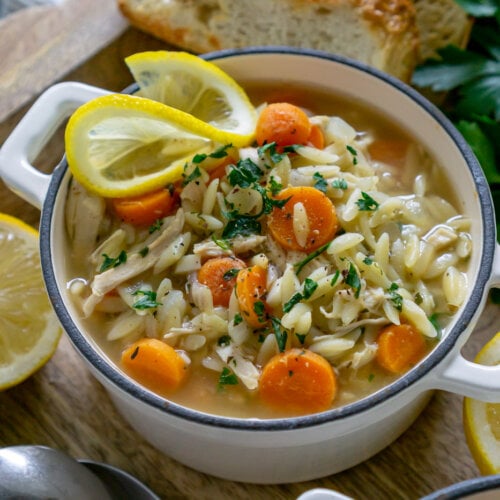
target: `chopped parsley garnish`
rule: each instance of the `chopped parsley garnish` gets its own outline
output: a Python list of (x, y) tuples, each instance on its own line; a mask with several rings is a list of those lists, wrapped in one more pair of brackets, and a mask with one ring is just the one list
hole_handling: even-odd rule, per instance
[(299, 334), (297, 333), (295, 334), (301, 345), (304, 345), (307, 334)]
[(254, 304), (253, 309), (256, 314), (258, 319), (260, 323), (265, 323), (267, 314), (265, 308), (265, 306), (264, 302), (260, 301), (256, 301)]
[(243, 160), (239, 160), (236, 165), (232, 166), (228, 175), (228, 181), (233, 186), (239, 186), (243, 188), (247, 188), (251, 187), (260, 180), (264, 173), (257, 164), (256, 164), (250, 159), (248, 158)]
[(261, 226), (260, 222), (256, 220), (253, 216), (249, 216), (230, 213), (231, 217), (224, 229), (222, 233), (223, 239), (229, 239), (233, 238), (237, 236), (249, 236), (253, 234), (261, 234)]
[(350, 262), (349, 268), (345, 275), (345, 283), (353, 288), (355, 292), (355, 297), (358, 298), (360, 293), (361, 287), (361, 281), (359, 276), (354, 265)]
[(222, 146), (211, 153), (207, 154), (204, 153), (195, 155), (192, 160), (192, 163), (198, 164), (204, 161), (205, 159), (210, 158), (219, 159), (228, 156), (227, 149), (231, 148), (233, 144), (228, 144), (223, 146)]
[(363, 259), (363, 263), (367, 265), (372, 265), (374, 261), (373, 260), (373, 259), (369, 257), (366, 257)]
[(230, 344), (232, 340), (230, 336), (228, 335), (224, 335), (220, 337), (219, 337), (217, 341), (217, 345), (220, 346), (227, 346)]
[(282, 153), (277, 152), (277, 146), (275, 142), (265, 144), (258, 148), (258, 154), (261, 159), (269, 152), (269, 157), (274, 164), (280, 163), (286, 155), (286, 152)]
[(183, 186), (185, 186), (196, 179), (201, 177), (201, 171), (200, 169), (197, 165), (189, 175), (187, 175), (184, 173), (182, 174), (183, 180)]
[(233, 321), (234, 326), (236, 326), (242, 322), (243, 320), (243, 319), (240, 313), (236, 313), (234, 316)]
[(368, 381), (371, 382), (374, 380), (375, 376), (375, 374), (371, 373), (368, 376)]
[(313, 173), (313, 178), (315, 182), (313, 186), (315, 188), (319, 190), (324, 193), (326, 193), (328, 186), (327, 182), (323, 176), (323, 175), (318, 172)]
[(346, 148), (352, 156), (353, 165), (357, 165), (358, 161), (357, 156), (358, 153), (356, 149), (349, 145), (346, 145)]
[(236, 236), (248, 236), (252, 234), (260, 234), (262, 227), (258, 219), (265, 214), (270, 214), (275, 207), (281, 208), (286, 204), (289, 199), (279, 200), (269, 196), (269, 191), (259, 183), (264, 173), (252, 160), (247, 158), (239, 161), (231, 169), (228, 175), (228, 179), (230, 184), (235, 187), (248, 188), (256, 191), (262, 196), (262, 208), (259, 214), (243, 214), (236, 210), (232, 210), (228, 212), (224, 212), (224, 216), (229, 220), (223, 231), (222, 238), (232, 238)]
[(428, 318), (431, 323), (435, 329), (437, 333), (437, 339), (440, 340), (442, 335), (442, 329), (440, 325), (438, 320), (439, 318), (439, 313), (435, 313), (428, 317)]
[(309, 299), (317, 288), (318, 287), (318, 283), (310, 278), (306, 278), (304, 282), (304, 290), (303, 295), (304, 299)]
[(308, 256), (301, 261), (298, 262), (294, 264), (295, 274), (298, 275), (304, 267), (306, 265), (315, 258), (322, 254), (326, 249), (330, 246), (331, 242), (328, 242), (309, 254)]
[(275, 317), (271, 317), (271, 321), (274, 333), (277, 343), (280, 352), (284, 352), (286, 348), (286, 344), (288, 336), (287, 332), (281, 329), (282, 327), (281, 323), (279, 319)]
[(155, 232), (160, 230), (163, 224), (163, 220), (162, 219), (158, 219), (148, 228), (149, 234), (153, 234)]
[(142, 295), (139, 299), (135, 301), (132, 307), (135, 309), (141, 310), (152, 309), (157, 307), (162, 304), (156, 301), (157, 296), (156, 292), (148, 290), (137, 290), (131, 295), (136, 296)]
[(223, 239), (218, 239), (213, 233), (211, 237), (211, 238), (214, 243), (222, 249), (225, 250), (229, 250), (231, 249), (231, 245), (230, 242)]
[(220, 375), (218, 383), (218, 386), (221, 390), (224, 386), (229, 385), (237, 385), (238, 383), (238, 379), (236, 375), (228, 368), (224, 367)]
[(342, 179), (335, 179), (332, 183), (332, 187), (336, 189), (346, 190), (348, 187), (348, 185), (344, 178), (340, 178)]
[(149, 248), (150, 247), (146, 246), (143, 248), (138, 252), (143, 258), (146, 257), (149, 252)]
[(302, 300), (303, 296), (300, 292), (296, 292), (283, 306), (283, 310), (286, 314), (287, 313), (298, 303)]
[(101, 254), (104, 260), (98, 272), (103, 272), (109, 269), (114, 268), (120, 265), (125, 263), (127, 260), (127, 253), (123, 249), (116, 258), (109, 257), (107, 254)]
[(275, 196), (283, 189), (283, 187), (281, 183), (277, 182), (273, 176), (271, 176), (269, 183), (269, 188), (271, 192), (272, 195)]
[(402, 310), (403, 302), (403, 298), (396, 290), (400, 289), (399, 288), (399, 287), (396, 283), (392, 283), (388, 290), (390, 299), (397, 310), (401, 312)]
[(335, 273), (330, 282), (330, 284), (333, 288), (337, 282), (340, 275), (340, 271), (337, 269)]
[(238, 273), (241, 270), (238, 268), (234, 268), (230, 269), (224, 273), (223, 278), (225, 281), (229, 281), (235, 277)]
[(361, 194), (362, 198), (356, 201), (356, 205), (358, 205), (360, 211), (374, 211), (378, 208), (379, 204), (379, 203), (375, 201), (372, 197), (365, 192), (361, 192)]
[(417, 292), (414, 297), (414, 300), (417, 305), (419, 305), (423, 303), (423, 298), (419, 291)]

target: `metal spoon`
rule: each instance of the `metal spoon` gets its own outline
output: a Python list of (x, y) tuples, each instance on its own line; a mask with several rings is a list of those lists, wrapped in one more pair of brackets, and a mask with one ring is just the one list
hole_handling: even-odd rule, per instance
[(23, 498), (23, 500), (33, 500), (43, 498), (81, 500), (113, 500), (117, 499), (160, 500), (157, 496), (136, 479), (124, 472), (109, 465), (88, 461), (78, 461), (59, 451), (48, 447), (31, 445), (7, 447), (0, 449), (0, 498)]
[(86, 500), (91, 498), (107, 500), (112, 500), (101, 480), (78, 462), (67, 455), (54, 449), (42, 446), (14, 446), (0, 449), (0, 498), (16, 498), (31, 499), (44, 498)]

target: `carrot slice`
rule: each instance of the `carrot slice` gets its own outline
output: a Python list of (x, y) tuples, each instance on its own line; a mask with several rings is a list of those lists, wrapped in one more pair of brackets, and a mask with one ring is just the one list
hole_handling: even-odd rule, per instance
[(175, 198), (168, 188), (164, 188), (159, 190), (132, 197), (124, 198), (116, 198), (111, 201), (115, 214), (125, 222), (133, 225), (142, 226), (151, 225), (157, 220), (170, 214), (175, 205)]
[(307, 143), (318, 149), (323, 149), (325, 146), (325, 138), (322, 130), (319, 125), (312, 125), (310, 133), (308, 138)]
[(179, 388), (185, 378), (187, 372), (187, 368), (183, 359), (172, 347), (157, 339), (151, 338), (144, 338), (135, 342), (125, 349), (122, 353), (121, 359), (122, 365), (127, 373), (140, 383), (153, 390), (162, 391), (173, 391)]
[(234, 257), (218, 257), (207, 260), (202, 266), (198, 272), (198, 281), (210, 288), (215, 306), (228, 306), (231, 294), (236, 283), (236, 275), (238, 271), (246, 267), (244, 262)]
[(306, 145), (311, 131), (311, 124), (307, 115), (302, 109), (289, 103), (273, 103), (264, 108), (258, 119), (256, 127), (256, 140), (259, 145), (267, 143), (275, 142), (277, 146), (282, 147), (295, 144)]
[(271, 358), (264, 367), (260, 378), (259, 387), (260, 396), (265, 403), (274, 408), (287, 412), (299, 414), (306, 414), (324, 411), (330, 408), (337, 392), (337, 380), (333, 369), (329, 362), (320, 355), (305, 349), (293, 348)]
[[(307, 186), (287, 187), (276, 195), (276, 199), (282, 200), (290, 198), (288, 202), (281, 208), (275, 207), (268, 218), (268, 227), (275, 240), (286, 249), (307, 252), (313, 251), (333, 239), (340, 227), (333, 202), (323, 193), (315, 188)], [(294, 205), (301, 202), (306, 212), (309, 229), (304, 245), (300, 244), (294, 230)]]
[(409, 324), (404, 324), (396, 325), (392, 324), (382, 329), (378, 336), (377, 342), (378, 342), (377, 360), (378, 364), (388, 371), (397, 374), (405, 372), (418, 362), (424, 356), (426, 349), (426, 344), (422, 334)]
[(236, 293), (242, 317), (246, 320), (249, 325), (255, 328), (261, 327), (268, 321), (268, 316), (267, 305), (265, 301), (267, 275), (267, 271), (261, 267), (257, 265), (241, 270), (238, 274), (236, 280)]
[(402, 140), (388, 139), (379, 139), (376, 140), (368, 146), (368, 151), (372, 160), (382, 162), (396, 167), (401, 168), (405, 165), (406, 158), (409, 146), (408, 142)]

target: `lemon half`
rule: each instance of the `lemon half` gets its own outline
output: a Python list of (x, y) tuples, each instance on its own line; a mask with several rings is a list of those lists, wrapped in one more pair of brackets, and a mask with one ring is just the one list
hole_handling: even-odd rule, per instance
[(249, 144), (254, 136), (257, 114), (244, 90), (227, 74), (214, 64), (191, 54), (183, 52), (157, 51), (150, 51), (135, 54), (126, 58), (125, 61), (140, 89), (140, 95), (179, 109), (216, 128), (231, 134), (233, 145), (237, 147)]
[[(487, 475), (500, 473), (500, 403), (487, 403), (469, 398), (464, 398), (464, 426), (466, 438), (472, 455), (481, 473)], [(479, 364), (492, 366), (500, 364), (500, 331), (480, 351), (475, 360)]]
[(89, 190), (105, 197), (120, 197), (137, 195), (180, 179), (186, 162), (196, 154), (212, 151), (217, 143), (230, 143), (230, 137), (185, 113), (152, 100), (129, 95), (112, 94), (93, 99), (77, 109), (68, 122), (65, 133), (66, 148), (68, 165), (75, 178)]
[(2, 278), (0, 288), (0, 391), (20, 383), (45, 364), (55, 351), (61, 334), (61, 329), (49, 302), (42, 278), (38, 246), (38, 232), (30, 226), (15, 218), (4, 214), (0, 214), (0, 274)]

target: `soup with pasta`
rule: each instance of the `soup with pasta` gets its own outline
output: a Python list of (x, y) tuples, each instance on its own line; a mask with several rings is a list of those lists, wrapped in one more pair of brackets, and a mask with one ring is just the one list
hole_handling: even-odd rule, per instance
[[(402, 130), (371, 109), (319, 90), (287, 87), (286, 93), (271, 84), (246, 87), (260, 113), (254, 145), (239, 149), (220, 143), (210, 153), (196, 156), (186, 163), (181, 181), (134, 199), (103, 199), (86, 191), (73, 179), (67, 201), (68, 247), (73, 257), (68, 270), (68, 287), (92, 337), (128, 376), (171, 401), (205, 412), (238, 417), (270, 418), (308, 414), (348, 404), (384, 387), (418, 363), (437, 344), (442, 330), (467, 296), (466, 266), (471, 251), (470, 220), (460, 212), (438, 165)], [(77, 214), (83, 210), (94, 217), (94, 224), (80, 225)]]

